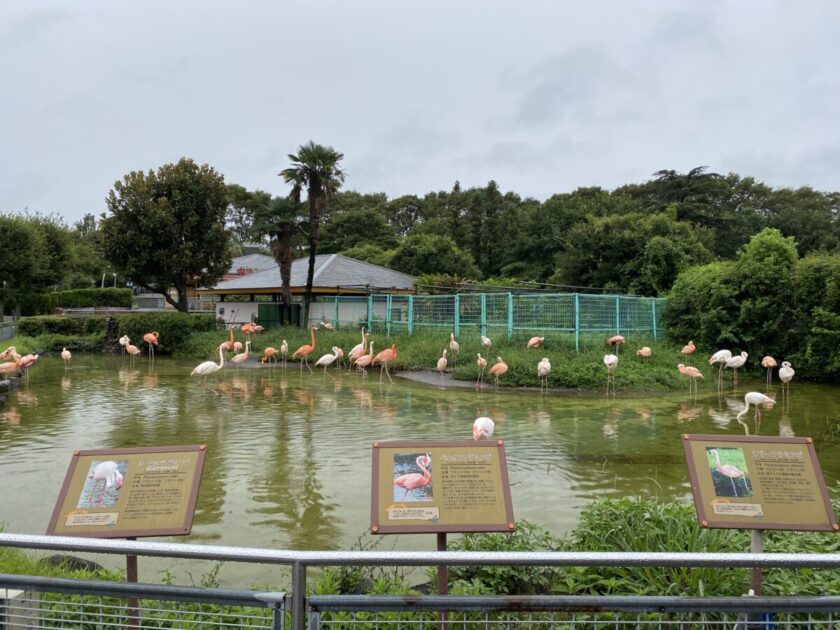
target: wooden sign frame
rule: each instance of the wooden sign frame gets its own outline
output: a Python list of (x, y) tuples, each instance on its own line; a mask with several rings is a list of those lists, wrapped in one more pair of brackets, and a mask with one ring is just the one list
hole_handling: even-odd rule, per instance
[[(835, 531), (839, 529), (811, 437), (777, 437), (683, 434), (682, 438), (697, 516), (702, 527), (762, 530)], [(723, 478), (728, 477), (733, 487), (733, 495), (718, 490), (715, 484), (715, 471), (719, 482), (725, 485)], [(731, 450), (739, 465), (721, 463), (719, 450)], [(712, 468), (708, 459), (713, 451), (718, 462)], [(803, 518), (789, 517), (781, 518), (786, 510)], [(809, 514), (819, 513), (820, 518), (807, 518)], [(695, 457), (700, 452), (706, 456)]]
[[(56, 535), (107, 538), (126, 538), (186, 535), (190, 534), (206, 453), (206, 445), (79, 450), (74, 452), (52, 514), (46, 534)], [(123, 529), (119, 527), (119, 512), (112, 516), (117, 509), (125, 509), (133, 486), (119, 490), (121, 496), (117, 499), (109, 498), (109, 504), (104, 507), (102, 501), (108, 488), (113, 486), (114, 477), (107, 483), (104, 479), (98, 506), (93, 506), (93, 495), (98, 487), (91, 472), (97, 459), (116, 460), (126, 469), (130, 463), (146, 464), (139, 456), (152, 456), (166, 461), (161, 464), (161, 471), (153, 471), (144, 475), (151, 477), (158, 472), (172, 474), (172, 458), (181, 453), (194, 454), (195, 463), (191, 482), (185, 502), (179, 503), (179, 510), (184, 509), (183, 517), (177, 525), (168, 527)], [(68, 518), (75, 515), (88, 516), (94, 521), (97, 515), (114, 520), (112, 524), (83, 524), (71, 530), (66, 526), (59, 526), (60, 519), (64, 517), (66, 523)], [(132, 471), (120, 477), (120, 484), (132, 484), (132, 479), (140, 474)], [(80, 506), (86, 493), (90, 494), (90, 506), (86, 509)], [(86, 490), (89, 479), (94, 480), (93, 490)], [(73, 487), (73, 496), (68, 496)], [(155, 490), (144, 490), (151, 494)]]
[[(374, 442), (372, 446), (372, 464), (371, 533), (376, 534), (407, 533), (453, 533), (515, 531), (515, 525), (507, 466), (503, 440), (476, 441), (472, 440), (441, 441), (437, 440), (390, 441)], [(381, 496), (380, 487), (393, 487), (394, 473), (395, 468), (383, 467), (379, 464), (385, 450), (399, 449), (414, 454), (441, 449), (474, 450), (485, 456), (490, 454), (490, 448), (496, 456), (496, 464), (487, 464), (495, 467), (490, 472), (496, 472), (495, 466), (499, 466), (497, 482), (500, 486), (501, 502), (497, 509), (500, 517), (497, 522), (436, 523), (422, 524), (415, 522), (403, 525), (390, 524), (381, 522), (380, 514), (388, 508), (380, 501), (389, 501), (389, 496)], [(381, 480), (380, 475), (388, 475), (389, 481)], [(442, 511), (447, 508), (439, 507)]]

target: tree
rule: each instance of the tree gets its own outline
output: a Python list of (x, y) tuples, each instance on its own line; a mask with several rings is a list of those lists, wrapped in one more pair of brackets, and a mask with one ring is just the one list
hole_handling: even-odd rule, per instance
[(304, 311), (301, 323), (305, 328), (308, 324), (316, 253), (318, 245), (320, 223), (327, 211), (329, 202), (343, 184), (345, 175), (339, 165), (344, 155), (331, 148), (310, 142), (300, 147), (297, 154), (288, 154), (292, 166), (283, 170), (279, 175), (292, 187), (289, 197), (296, 206), (300, 206), (302, 191), (306, 189), (309, 207), (307, 229), (309, 244), (309, 258), (306, 289), (304, 300)]
[[(228, 195), (223, 176), (207, 164), (199, 165), (189, 158), (183, 158), (176, 164), (167, 164), (147, 173), (133, 171), (115, 183), (106, 200), (110, 216), (102, 216), (100, 245), (104, 256), (126, 279), (137, 285), (162, 294), (169, 303), (182, 312), (188, 312), (187, 287), (192, 284), (213, 285), (227, 272), (231, 261), (231, 237), (225, 226)], [(177, 298), (173, 299), (169, 292), (170, 286), (176, 290)]]
[(256, 214), (270, 203), (272, 199), (270, 194), (264, 191), (249, 191), (237, 184), (231, 184), (227, 186), (229, 201), (226, 217), (227, 224), (232, 232), (234, 239), (240, 244), (253, 240), (259, 239), (261, 235), (255, 226)]
[(402, 272), (413, 275), (434, 274), (446, 274), (454, 276), (475, 278), (479, 277), (479, 272), (470, 253), (460, 249), (450, 237), (425, 234), (414, 234), (407, 236), (395, 251), (391, 259), (391, 264), (393, 268)]
[(5, 304), (12, 304), (17, 308), (20, 303), (33, 289), (36, 261), (33, 251), (35, 246), (35, 236), (31, 227), (18, 217), (0, 215), (0, 249), (3, 253), (3, 261), (0, 265), (0, 321), (4, 313)]
[(341, 212), (333, 212), (323, 227), (319, 247), (319, 253), (332, 253), (368, 244), (376, 245), (384, 249), (396, 247), (398, 240), (393, 229), (385, 220), (381, 211), (371, 208), (360, 208)]

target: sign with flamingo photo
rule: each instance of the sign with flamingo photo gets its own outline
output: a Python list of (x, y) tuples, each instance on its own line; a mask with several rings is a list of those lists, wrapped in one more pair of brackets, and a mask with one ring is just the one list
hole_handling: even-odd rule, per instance
[(74, 452), (47, 530), (47, 534), (111, 538), (182, 535), (190, 534), (205, 455), (205, 446), (160, 447), (86, 450)]
[(777, 529), (819, 531), (839, 531), (811, 437), (776, 437), (697, 435), (683, 434), (682, 439), (688, 465), (695, 506), (701, 526), (713, 528), (734, 528), (760, 530)]
[(420, 440), (377, 442), (373, 444), (371, 530), (373, 534), (402, 533), (512, 531), (515, 527), (503, 441), (436, 441)]

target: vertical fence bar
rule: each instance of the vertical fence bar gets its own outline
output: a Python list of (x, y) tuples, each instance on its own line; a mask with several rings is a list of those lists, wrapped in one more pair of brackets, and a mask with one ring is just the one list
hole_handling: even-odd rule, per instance
[(652, 298), (651, 302), (652, 320), (652, 326), (654, 341), (657, 341), (657, 325), (656, 316), (657, 318), (656, 309), (656, 298)]
[(575, 346), (576, 352), (579, 352), (580, 320), (580, 297), (578, 293), (574, 293), (574, 311), (575, 333)]
[(291, 626), (292, 630), (305, 630), (306, 623), (305, 608), (306, 584), (306, 566), (300, 562), (294, 562), (292, 568), (292, 590), (291, 617)]
[(368, 294), (368, 308), (367, 329), (369, 333), (371, 330), (373, 318), (373, 298), (372, 294)]
[(454, 297), (454, 333), (456, 337), (460, 337), (460, 295), (456, 294)]
[(508, 295), (508, 320), (507, 324), (508, 332), (508, 338), (511, 339), (513, 335), (513, 294), (509, 292)]
[(615, 317), (616, 335), (620, 335), (620, 296), (616, 296), (615, 301)]
[(338, 296), (335, 296), (334, 301), (334, 309), (333, 324), (337, 327), (339, 323), (339, 300)]
[(386, 336), (390, 338), (391, 332), (391, 325), (392, 303), (392, 295), (388, 293), (386, 304)]
[(480, 301), (481, 315), (480, 313), (481, 321), (480, 323), (481, 327), (481, 335), (485, 337), (487, 333), (486, 326), (486, 293), (482, 292), (480, 296)]
[(408, 334), (411, 335), (413, 334), (413, 318), (414, 296), (409, 294), (408, 299), (407, 327)]

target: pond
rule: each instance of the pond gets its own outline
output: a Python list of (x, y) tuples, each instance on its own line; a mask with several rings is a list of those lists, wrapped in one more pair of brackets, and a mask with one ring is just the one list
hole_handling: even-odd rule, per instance
[[(754, 434), (813, 437), (827, 483), (832, 486), (840, 477), (840, 399), (837, 388), (796, 382), (784, 402), (776, 384), (770, 391), (781, 401), (756, 424), (750, 411), (743, 424), (735, 420), (747, 390), (764, 390), (764, 383), (741, 381), (736, 392), (730, 382), (721, 396), (710, 382), (702, 384), (696, 400), (685, 392), (608, 398), (602, 393), (589, 395), (441, 388), (396, 379), (393, 385), (343, 371), (301, 373), (298, 368), (226, 369), (210, 377), (207, 387), (188, 375), (196, 362), (160, 358), (152, 365), (139, 361), (133, 370), (121, 357), (75, 356), (69, 370), (58, 359), (39, 360), (26, 384), (0, 409), (0, 476), (4, 481), (0, 518), (8, 532), (44, 533), (73, 450), (158, 445), (207, 444), (207, 456), (192, 535), (180, 541), (298, 549), (348, 549), (368, 530), (370, 514), (371, 442), (392, 439), (470, 439), (473, 419), (484, 414), (496, 420), (496, 437), (505, 440), (515, 517), (532, 520), (558, 535), (574, 527), (581, 508), (598, 496), (640, 495), (689, 502), (690, 495), (680, 433)], [(390, 536), (383, 548), (433, 549), (434, 536)]]

